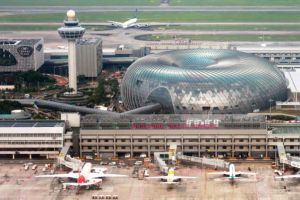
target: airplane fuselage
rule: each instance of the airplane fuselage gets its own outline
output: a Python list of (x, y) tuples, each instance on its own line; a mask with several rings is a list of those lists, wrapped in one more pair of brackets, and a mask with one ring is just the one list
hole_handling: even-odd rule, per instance
[(137, 18), (133, 18), (131, 19), (130, 19), (122, 24), (122, 27), (125, 28), (131, 27), (131, 26), (137, 22)]

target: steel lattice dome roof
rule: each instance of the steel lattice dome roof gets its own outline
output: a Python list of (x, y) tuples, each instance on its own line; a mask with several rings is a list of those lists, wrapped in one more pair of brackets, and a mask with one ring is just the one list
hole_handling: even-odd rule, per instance
[(220, 49), (193, 49), (189, 50), (178, 50), (149, 55), (138, 60), (129, 67), (122, 82), (121, 94), (125, 105), (129, 109), (133, 109), (144, 106), (150, 103), (161, 103), (164, 113), (201, 113), (205, 112), (220, 113), (246, 113), (258, 109), (268, 108), (270, 98), (274, 101), (283, 100), (287, 99), (287, 83), (283, 73), (268, 61), (250, 54), (235, 51)]

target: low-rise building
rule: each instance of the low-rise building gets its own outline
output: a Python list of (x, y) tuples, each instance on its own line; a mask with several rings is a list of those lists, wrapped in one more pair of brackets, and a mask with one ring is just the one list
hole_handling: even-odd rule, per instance
[(24, 158), (43, 157), (47, 158), (56, 157), (59, 153), (63, 145), (63, 136), (65, 132), (65, 125), (64, 121), (55, 121), (49, 120), (45, 121), (27, 120), (20, 120), (18, 121), (0, 121), (0, 156), (3, 157), (11, 156), (13, 159), (18, 158)]

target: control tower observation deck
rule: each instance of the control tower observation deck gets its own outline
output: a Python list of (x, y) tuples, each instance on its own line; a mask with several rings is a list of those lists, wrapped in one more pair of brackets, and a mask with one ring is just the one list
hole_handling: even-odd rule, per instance
[(67, 16), (64, 22), (64, 26), (58, 29), (58, 32), (62, 39), (64, 39), (68, 40), (68, 61), (69, 81), (69, 88), (73, 90), (71, 94), (77, 94), (77, 76), (76, 55), (76, 40), (81, 38), (85, 32), (85, 28), (84, 28), (79, 25), (79, 21), (76, 17), (76, 14), (74, 10), (70, 10), (67, 12)]

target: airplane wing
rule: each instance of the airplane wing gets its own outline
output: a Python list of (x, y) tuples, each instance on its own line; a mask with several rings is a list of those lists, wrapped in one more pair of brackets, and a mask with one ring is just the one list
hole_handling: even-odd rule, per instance
[(138, 23), (133, 25), (138, 28), (143, 28), (148, 27), (151, 25), (144, 23)]
[(110, 23), (114, 26), (122, 27), (123, 25), (123, 23), (114, 21), (107, 21)]
[(279, 176), (275, 176), (275, 179), (287, 179), (296, 178), (300, 178), (300, 174), (296, 174), (294, 175), (289, 175)]
[(250, 176), (254, 176), (257, 174), (254, 172), (236, 172), (237, 175), (245, 175)]
[(116, 177), (114, 178), (119, 177), (128, 177), (128, 175), (115, 174), (111, 174), (97, 173), (90, 173), (89, 178), (92, 179), (101, 178), (112, 177)]
[(180, 183), (181, 182), (160, 182), (160, 184), (171, 185), (176, 185)]
[(151, 177), (144, 177), (147, 179), (166, 179), (169, 177), (167, 176), (155, 176)]
[(239, 177), (230, 178), (226, 177), (221, 177), (223, 178), (218, 178), (214, 179), (214, 181), (221, 182), (230, 182), (234, 181), (239, 182), (253, 182), (257, 181), (256, 179), (252, 179)]
[(106, 172), (108, 169), (105, 167), (93, 167), (92, 170), (96, 173)]
[(209, 175), (229, 175), (229, 172), (211, 172), (209, 173), (207, 174)]
[(151, 25), (144, 23), (135, 23), (131, 24), (127, 27), (131, 27), (142, 28), (148, 27)]
[(89, 182), (81, 183), (63, 183), (63, 185), (64, 187), (69, 186), (88, 186), (97, 184), (103, 181), (101, 180), (103, 179), (94, 179), (92, 180), (87, 181)]
[(198, 177), (186, 176), (174, 176), (174, 179), (194, 179)]
[(46, 175), (42, 175), (36, 176), (34, 177), (41, 178), (71, 178), (76, 179), (80, 176), (76, 173), (69, 173), (67, 174), (58, 174)]

